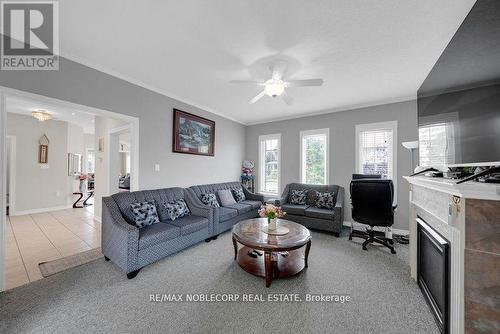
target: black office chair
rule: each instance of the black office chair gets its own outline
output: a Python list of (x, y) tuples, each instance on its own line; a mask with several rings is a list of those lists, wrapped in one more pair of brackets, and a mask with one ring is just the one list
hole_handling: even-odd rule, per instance
[(365, 224), (371, 226), (365, 231), (360, 231), (351, 229), (350, 240), (354, 237), (359, 237), (365, 239), (362, 245), (363, 249), (367, 250), (366, 246), (371, 243), (375, 242), (383, 245), (391, 250), (394, 255), (396, 252), (393, 246), (393, 241), (385, 238), (385, 233), (376, 231), (372, 228), (376, 226), (387, 227), (393, 226), (395, 205), (393, 205), (394, 193), (394, 188), (392, 180), (371, 178), (369, 179), (358, 179), (352, 180), (350, 186), (352, 210), (352, 219), (359, 223)]

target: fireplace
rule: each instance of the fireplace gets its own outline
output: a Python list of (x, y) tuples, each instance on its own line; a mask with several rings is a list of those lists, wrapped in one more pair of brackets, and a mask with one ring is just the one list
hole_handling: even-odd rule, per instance
[(449, 320), (450, 298), (449, 294), (450, 282), (450, 243), (444, 238), (421, 218), (417, 216), (417, 282), (431, 310), (442, 333), (449, 333)]

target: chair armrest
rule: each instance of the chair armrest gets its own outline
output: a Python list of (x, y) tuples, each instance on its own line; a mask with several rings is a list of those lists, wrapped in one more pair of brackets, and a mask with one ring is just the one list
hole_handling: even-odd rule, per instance
[(259, 202), (264, 203), (264, 195), (258, 194), (253, 193), (249, 191), (244, 186), (242, 187), (245, 197), (246, 198), (250, 200), (261, 201)]
[(114, 199), (110, 197), (102, 197), (102, 232), (101, 245), (103, 254), (110, 259), (122, 269), (128, 273), (137, 269), (138, 246), (139, 236), (139, 229), (127, 223), (123, 217)]
[(215, 208), (207, 205), (201, 202), (192, 189), (184, 189), (184, 193), (186, 202), (191, 212), (195, 215), (204, 217), (209, 220), (209, 228), (212, 232), (214, 229), (214, 224)]

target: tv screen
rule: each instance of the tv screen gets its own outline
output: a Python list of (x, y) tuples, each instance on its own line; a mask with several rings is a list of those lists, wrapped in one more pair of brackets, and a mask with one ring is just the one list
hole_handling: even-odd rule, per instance
[(418, 91), (419, 165), (424, 166), (440, 167), (447, 166), (469, 166), (480, 165), (489, 166), (500, 165), (500, 18), (500, 1), (488, 0), (477, 1), (435, 64)]
[(448, 165), (470, 165), (477, 164), (492, 165), (500, 161), (500, 84), (435, 95), (418, 97), (419, 148), (420, 165), (438, 167)]

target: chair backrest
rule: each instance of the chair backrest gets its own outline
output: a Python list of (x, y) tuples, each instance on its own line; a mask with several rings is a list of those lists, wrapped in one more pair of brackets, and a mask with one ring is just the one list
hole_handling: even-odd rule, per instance
[(392, 226), (394, 218), (393, 200), (394, 198), (394, 188), (392, 180), (382, 179), (359, 179), (352, 180), (350, 186), (352, 210), (352, 217), (354, 221), (373, 226)]
[(352, 174), (352, 180), (361, 179), (381, 179), (381, 175), (379, 174)]

